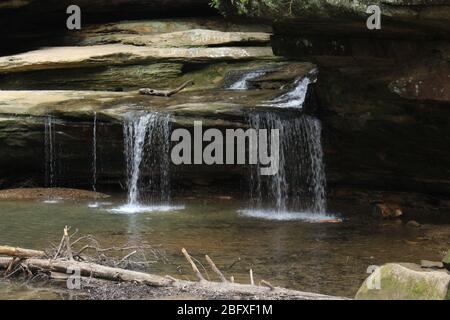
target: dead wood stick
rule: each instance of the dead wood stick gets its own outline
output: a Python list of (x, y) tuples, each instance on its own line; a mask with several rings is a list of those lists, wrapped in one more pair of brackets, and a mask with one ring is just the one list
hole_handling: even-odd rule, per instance
[(208, 263), (213, 271), (219, 276), (222, 282), (228, 282), (228, 281), (221, 271), (219, 270), (211, 258), (207, 255), (205, 255), (205, 258)]
[(62, 237), (56, 253), (55, 254), (53, 259), (55, 259), (53, 260), (57, 259), (62, 249), (65, 242), (65, 237), (63, 234), (63, 237)]
[(128, 254), (119, 261), (116, 265), (119, 265), (124, 262), (133, 255), (137, 253), (137, 252), (135, 249), (134, 251)]
[(72, 261), (56, 260), (57, 261), (31, 258), (23, 261), (22, 265), (33, 271), (41, 271), (43, 270), (55, 272), (65, 273), (69, 270), (79, 270), (81, 276), (97, 278), (107, 280), (130, 282), (135, 282), (153, 286), (167, 286), (170, 282), (169, 280), (163, 277), (140, 272), (111, 267), (104, 266), (93, 263)]
[[(103, 266), (97, 264), (73, 261), (61, 260), (52, 260), (29, 258), (21, 262), (21, 266), (26, 270), (30, 270), (35, 274), (41, 272), (54, 272), (67, 274), (67, 270), (76, 268), (80, 271), (82, 278), (93, 278), (107, 280), (129, 282), (134, 282), (157, 287), (173, 287), (174, 289), (191, 290), (194, 292), (201, 292), (206, 295), (216, 296), (217, 295), (230, 295), (228, 294), (247, 296), (251, 295), (263, 299), (305, 299), (309, 300), (314, 299), (328, 300), (345, 299), (343, 298), (323, 295), (280, 288), (276, 288), (276, 290), (269, 290), (261, 286), (254, 286), (243, 284), (232, 283), (226, 284), (206, 281), (198, 282), (194, 282), (174, 279), (133, 271)], [(10, 258), (0, 257), (0, 269), (6, 269), (14, 258)], [(271, 287), (269, 283), (261, 280), (261, 284)]]
[(0, 246), (0, 255), (4, 255), (6, 256), (23, 258), (36, 257), (43, 257), (46, 255), (44, 251), (35, 250), (27, 249), (16, 247), (4, 246)]
[(67, 226), (65, 226), (64, 231), (64, 235), (66, 247), (68, 258), (69, 256), (69, 260), (74, 261), (72, 251), (70, 243), (70, 238), (68, 233), (68, 229), (69, 230)]
[(185, 248), (182, 248), (182, 252), (185, 257), (191, 265), (192, 268), (197, 277), (200, 281), (205, 281), (205, 279), (201, 273), (200, 272), (196, 265)]
[(275, 290), (275, 287), (270, 283), (264, 280), (261, 280), (260, 283), (260, 285), (265, 286), (271, 289), (271, 290)]
[(193, 80), (188, 80), (190, 81), (187, 81), (177, 88), (172, 90), (160, 90), (148, 88), (141, 88), (139, 91), (140, 94), (145, 95), (158, 96), (165, 97), (169, 97), (181, 91), (187, 87), (194, 84)]

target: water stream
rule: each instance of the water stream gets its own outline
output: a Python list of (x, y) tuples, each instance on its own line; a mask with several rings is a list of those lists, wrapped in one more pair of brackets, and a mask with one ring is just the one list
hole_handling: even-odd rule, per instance
[(92, 146), (92, 189), (95, 193), (96, 189), (97, 179), (97, 114), (95, 111), (94, 113), (93, 128), (93, 132), (92, 137), (93, 135)]
[(127, 202), (124, 206), (112, 210), (113, 212), (126, 213), (136, 213), (152, 211), (170, 211), (178, 207), (170, 206), (171, 195), (170, 184), (170, 115), (154, 112), (148, 113), (130, 113), (126, 115), (124, 122), (124, 153), (126, 161), (127, 171), (127, 185), (128, 189)]
[(256, 78), (262, 76), (268, 72), (266, 71), (250, 71), (252, 72), (247, 72), (242, 75), (237, 81), (228, 86), (227, 90), (248, 90), (249, 88), (249, 80), (255, 79)]
[(297, 118), (285, 118), (273, 112), (251, 114), (250, 121), (250, 126), (255, 129), (278, 129), (280, 136), (279, 161), (280, 161), (278, 173), (272, 176), (261, 176), (259, 165), (253, 166), (250, 173), (250, 190), (253, 209), (244, 211), (245, 214), (256, 217), (281, 220), (293, 220), (297, 219), (313, 221), (331, 219), (331, 216), (326, 214), (326, 183), (321, 142), (321, 126), (319, 120), (309, 116), (303, 115)]
[(45, 139), (44, 143), (45, 151), (45, 184), (47, 188), (51, 188), (55, 187), (55, 164), (56, 166), (54, 150), (55, 140), (55, 133), (53, 127), (53, 118), (50, 114), (45, 119)]

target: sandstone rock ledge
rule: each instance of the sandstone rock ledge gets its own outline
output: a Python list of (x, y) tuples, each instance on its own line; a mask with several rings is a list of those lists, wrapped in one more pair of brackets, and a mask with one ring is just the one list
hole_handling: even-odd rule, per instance
[(118, 44), (107, 44), (82, 47), (57, 47), (47, 48), (16, 55), (0, 57), (0, 73), (20, 72), (36, 70), (57, 69), (85, 67), (92, 67), (110, 65), (124, 65), (129, 64), (163, 60), (168, 61), (183, 61), (188, 60), (191, 62), (209, 62), (229, 60), (245, 60), (270, 57), (274, 55), (270, 47), (231, 47), (209, 48), (164, 48), (146, 47)]
[(0, 200), (44, 200), (48, 199), (71, 200), (87, 200), (104, 199), (110, 197), (107, 195), (102, 193), (76, 189), (56, 188), (49, 189), (45, 188), (25, 188), (21, 189), (16, 189), (0, 190)]

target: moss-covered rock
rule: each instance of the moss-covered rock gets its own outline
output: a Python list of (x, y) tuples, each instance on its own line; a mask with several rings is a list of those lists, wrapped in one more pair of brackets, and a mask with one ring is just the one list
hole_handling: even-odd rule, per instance
[(450, 299), (450, 273), (443, 271), (422, 271), (419, 266), (411, 264), (386, 264), (377, 269), (368, 277), (359, 290), (356, 295), (356, 299), (363, 300), (370, 300), (374, 299), (379, 300), (445, 300)]

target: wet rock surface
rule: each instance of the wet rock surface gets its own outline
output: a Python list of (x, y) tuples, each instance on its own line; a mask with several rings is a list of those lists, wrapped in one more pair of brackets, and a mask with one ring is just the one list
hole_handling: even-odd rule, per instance
[(356, 295), (356, 299), (363, 300), (369, 300), (373, 299), (384, 300), (449, 300), (449, 294), (450, 274), (445, 271), (423, 271), (418, 265), (410, 264), (386, 264), (377, 269), (372, 275), (368, 277)]

